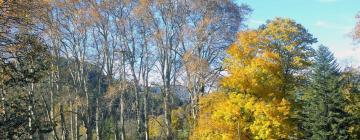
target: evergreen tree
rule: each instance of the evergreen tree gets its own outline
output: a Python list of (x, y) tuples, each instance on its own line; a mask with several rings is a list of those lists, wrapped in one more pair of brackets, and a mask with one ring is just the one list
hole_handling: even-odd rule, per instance
[(347, 129), (348, 115), (344, 110), (345, 103), (344, 105), (345, 99), (340, 93), (340, 84), (339, 80), (340, 76), (340, 72), (339, 67), (333, 55), (327, 47), (323, 46), (319, 46), (316, 52), (315, 61), (312, 69), (312, 73), (310, 77), (310, 88), (305, 100), (303, 114), (305, 116), (303, 125), (305, 130), (305, 137), (313, 139), (322, 139), (326, 140), (339, 139), (348, 139)]

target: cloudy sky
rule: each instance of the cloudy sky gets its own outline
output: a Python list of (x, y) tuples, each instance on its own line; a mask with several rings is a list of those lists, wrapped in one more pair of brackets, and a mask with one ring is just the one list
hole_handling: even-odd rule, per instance
[(334, 53), (341, 65), (345, 65), (360, 66), (360, 45), (355, 45), (352, 40), (348, 35), (355, 25), (355, 14), (360, 11), (360, 0), (238, 0), (238, 3), (247, 3), (254, 10), (247, 22), (249, 28), (255, 28), (262, 24), (267, 20), (277, 17), (286, 17), (294, 19), (297, 22), (301, 24), (318, 39), (318, 43), (314, 47), (322, 44), (329, 47)]

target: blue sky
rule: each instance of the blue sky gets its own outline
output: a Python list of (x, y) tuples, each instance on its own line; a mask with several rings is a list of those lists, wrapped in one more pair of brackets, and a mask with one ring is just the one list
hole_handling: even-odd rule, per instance
[(343, 66), (347, 65), (360, 66), (360, 46), (354, 44), (352, 40), (348, 35), (356, 24), (355, 17), (356, 13), (360, 11), (360, 0), (237, 0), (238, 3), (247, 3), (253, 10), (247, 22), (248, 28), (256, 28), (267, 20), (277, 17), (285, 17), (293, 19), (304, 26), (312, 34), (317, 38), (319, 43), (315, 44), (314, 48), (320, 44), (327, 46), (333, 51), (338, 60)]

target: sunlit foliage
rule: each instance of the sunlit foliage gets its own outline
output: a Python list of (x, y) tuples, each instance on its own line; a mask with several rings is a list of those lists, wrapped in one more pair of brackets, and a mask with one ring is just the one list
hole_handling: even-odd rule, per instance
[(202, 98), (201, 103), (200, 119), (192, 136), (193, 139), (206, 139), (215, 137), (219, 139), (235, 139), (239, 138), (252, 139), (285, 139), (297, 134), (294, 131), (294, 125), (290, 120), (292, 108), (292, 103), (291, 98), (288, 98), (289, 93), (294, 87), (297, 81), (295, 74), (299, 74), (301, 70), (307, 68), (310, 64), (310, 59), (312, 52), (309, 45), (316, 41), (302, 26), (289, 19), (277, 18), (256, 30), (250, 30), (241, 32), (238, 36), (238, 39), (228, 50), (229, 57), (225, 60), (225, 66), (229, 75), (222, 80), (222, 84), (224, 93), (215, 94)]

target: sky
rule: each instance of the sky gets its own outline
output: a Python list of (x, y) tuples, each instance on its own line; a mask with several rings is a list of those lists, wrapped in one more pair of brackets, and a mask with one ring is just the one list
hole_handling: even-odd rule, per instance
[(360, 66), (360, 44), (356, 45), (349, 36), (350, 32), (354, 27), (356, 22), (355, 17), (356, 13), (360, 12), (360, 0), (237, 0), (238, 4), (244, 3), (249, 5), (254, 10), (246, 22), (249, 28), (256, 28), (260, 25), (265, 23), (269, 19), (273, 19), (276, 17), (283, 17), (290, 18), (303, 25), (311, 34), (318, 39), (318, 43), (313, 45), (315, 48), (321, 44), (328, 46), (342, 66)]

